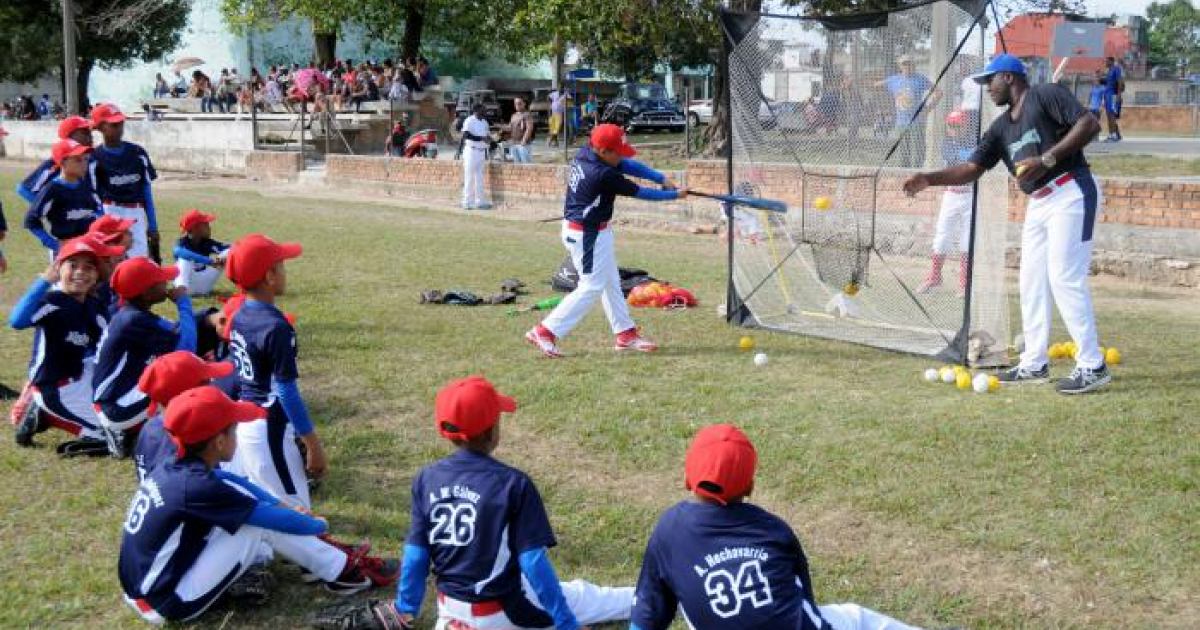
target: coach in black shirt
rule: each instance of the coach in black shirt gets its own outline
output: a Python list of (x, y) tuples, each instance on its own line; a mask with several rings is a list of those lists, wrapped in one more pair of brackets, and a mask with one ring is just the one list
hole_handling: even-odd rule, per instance
[(913, 195), (930, 186), (952, 186), (974, 182), (1001, 160), (1017, 179), (1020, 189), (1029, 196), (1022, 236), (1020, 282), (1023, 331), (1026, 346), (1017, 366), (1000, 374), (1002, 384), (1045, 382), (1049, 376), (1048, 351), (1052, 297), (1077, 347), (1076, 366), (1068, 377), (1057, 382), (1056, 391), (1065, 394), (1088, 393), (1112, 380), (1100, 352), (1088, 280), (1093, 244), (1093, 232), (1101, 196), (1081, 149), (1100, 131), (1099, 122), (1064, 88), (1054, 83), (1029, 86), (1023, 62), (1007, 53), (994, 58), (974, 79), (985, 86), (994, 103), (1008, 109), (994, 120), (967, 162), (935, 172), (914, 174), (903, 183), (906, 194)]

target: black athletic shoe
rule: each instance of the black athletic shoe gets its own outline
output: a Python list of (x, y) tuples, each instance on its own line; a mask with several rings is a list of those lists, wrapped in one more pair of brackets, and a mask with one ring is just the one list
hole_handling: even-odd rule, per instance
[(1044, 365), (1037, 369), (1030, 369), (1025, 367), (1019, 366), (1000, 372), (997, 376), (1000, 383), (1004, 385), (1039, 384), (1048, 382), (1049, 374), (1049, 365)]
[(1056, 391), (1061, 394), (1081, 394), (1089, 392), (1108, 384), (1111, 380), (1111, 373), (1103, 363), (1099, 368), (1091, 369), (1076, 367), (1071, 373), (1069, 377), (1058, 381), (1055, 386)]
[(14, 435), (14, 440), (17, 445), (24, 447), (33, 447), (33, 436), (45, 430), (45, 424), (40, 411), (39, 407), (31, 402), (26, 408), (25, 413), (21, 418)]

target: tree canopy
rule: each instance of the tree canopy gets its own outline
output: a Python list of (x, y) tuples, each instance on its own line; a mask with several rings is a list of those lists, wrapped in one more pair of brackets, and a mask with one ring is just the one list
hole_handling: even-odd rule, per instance
[(1152, 65), (1176, 66), (1183, 59), (1194, 72), (1200, 62), (1200, 12), (1188, 0), (1175, 0), (1170, 2), (1152, 2), (1147, 9), (1147, 18), (1149, 22), (1149, 59)]

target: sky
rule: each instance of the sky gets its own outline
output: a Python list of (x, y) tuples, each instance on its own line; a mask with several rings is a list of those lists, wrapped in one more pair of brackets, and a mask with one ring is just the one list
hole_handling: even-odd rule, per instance
[(1144, 16), (1146, 7), (1150, 4), (1152, 0), (1086, 0), (1086, 5), (1090, 14), (1107, 16), (1114, 13), (1119, 14), (1132, 14)]

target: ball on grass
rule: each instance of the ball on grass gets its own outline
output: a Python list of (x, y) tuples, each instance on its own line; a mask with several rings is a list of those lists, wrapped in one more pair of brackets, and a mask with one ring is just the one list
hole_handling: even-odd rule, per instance
[(924, 372), (923, 376), (925, 381), (930, 382), (937, 382), (940, 378), (940, 376), (937, 369), (931, 368), (927, 368)]
[(814, 207), (818, 210), (826, 210), (830, 208), (832, 204), (830, 198), (826, 196), (818, 196), (814, 201)]
[(999, 391), (1001, 385), (998, 377), (989, 374), (988, 379), (988, 391), (993, 393)]
[(758, 352), (754, 357), (754, 364), (759, 367), (767, 366), (769, 360), (766, 353)]
[(956, 377), (956, 386), (961, 390), (966, 390), (972, 388), (972, 377), (969, 372), (960, 372)]
[(949, 367), (942, 367), (939, 371), (940, 379), (941, 377), (942, 382), (947, 384), (954, 383), (956, 379), (956, 371)]
[(986, 374), (976, 374), (972, 381), (972, 388), (977, 393), (987, 393), (989, 390), (990, 376)]
[(1119, 365), (1122, 360), (1122, 356), (1120, 352), (1117, 348), (1113, 347), (1107, 349), (1104, 356), (1105, 362), (1110, 365)]
[(754, 348), (755, 344), (754, 339), (749, 336), (742, 336), (739, 341), (739, 349), (744, 352), (750, 351)]

